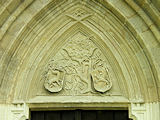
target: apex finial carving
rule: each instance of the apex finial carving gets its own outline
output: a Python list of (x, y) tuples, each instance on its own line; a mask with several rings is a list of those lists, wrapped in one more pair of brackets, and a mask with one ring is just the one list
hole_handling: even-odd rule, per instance
[(109, 76), (109, 69), (107, 68), (107, 64), (105, 58), (100, 49), (96, 47), (96, 46), (91, 39), (91, 38), (86, 36), (79, 32), (79, 33), (76, 34), (68, 41), (66, 43), (55, 55), (50, 61), (47, 66), (47, 70), (45, 76), (45, 82), (44, 84), (45, 88), (51, 92), (58, 92), (63, 91), (62, 93), (66, 95), (76, 94), (77, 95), (92, 93), (100, 92), (103, 93), (110, 89), (112, 87), (112, 83)]
[(92, 15), (89, 13), (88, 13), (82, 9), (80, 8), (78, 8), (70, 14), (67, 14), (67, 16), (74, 20), (79, 22), (82, 21)]

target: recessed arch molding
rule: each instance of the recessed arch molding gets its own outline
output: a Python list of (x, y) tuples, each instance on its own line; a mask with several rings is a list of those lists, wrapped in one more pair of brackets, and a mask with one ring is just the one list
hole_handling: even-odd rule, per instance
[[(29, 0), (25, 1), (19, 0), (10, 0), (10, 2), (2, 2), (0, 8), (1, 10), (0, 17), (0, 98), (1, 108), (6, 109), (12, 108), (16, 110), (11, 110), (12, 114), (15, 118), (26, 119), (29, 114), (29, 107), (33, 104), (60, 103), (67, 104), (71, 102), (75, 104), (79, 102), (85, 103), (103, 103), (106, 105), (111, 104), (128, 106), (130, 119), (138, 120), (145, 119), (150, 120), (147, 115), (151, 109), (160, 111), (160, 42), (159, 11), (155, 3), (136, 0), (135, 1), (127, 0), (40, 0)], [(154, 117), (154, 112), (151, 112), (153, 118), (158, 120), (160, 116), (156, 115)], [(14, 113), (18, 109), (20, 110), (18, 114)], [(11, 106), (6, 108), (5, 105)], [(10, 118), (3, 118), (6, 120)]]

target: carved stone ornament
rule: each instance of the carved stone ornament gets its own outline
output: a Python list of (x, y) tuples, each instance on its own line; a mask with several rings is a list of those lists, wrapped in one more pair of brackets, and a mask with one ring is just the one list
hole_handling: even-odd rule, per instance
[(82, 9), (80, 8), (78, 8), (71, 13), (72, 14), (68, 14), (66, 15), (75, 21), (80, 22), (81, 22), (92, 15), (93, 14), (88, 13)]
[(61, 93), (66, 95), (77, 94), (83, 94), (100, 92), (103, 93), (107, 91), (112, 87), (112, 83), (109, 76), (109, 69), (107, 63), (103, 54), (99, 48), (95, 45), (91, 37), (89, 37), (80, 32), (76, 34), (62, 46), (54, 56), (49, 62), (46, 68), (45, 77), (45, 81), (44, 85), (47, 90), (51, 92), (60, 92), (61, 90)]
[(64, 75), (62, 74), (65, 74), (61, 71), (60, 71), (57, 69), (52, 68), (52, 66), (50, 66), (48, 72), (46, 76), (47, 80), (47, 83), (46, 81), (44, 85), (45, 87), (45, 88), (51, 92), (58, 92), (62, 90), (63, 84)]
[(91, 76), (94, 84), (93, 83), (95, 90), (96, 90), (100, 92), (105, 92), (111, 88), (112, 87), (112, 83), (110, 82), (108, 74), (108, 70), (102, 66), (101, 65), (103, 64), (100, 64), (97, 69), (96, 69), (91, 72)]

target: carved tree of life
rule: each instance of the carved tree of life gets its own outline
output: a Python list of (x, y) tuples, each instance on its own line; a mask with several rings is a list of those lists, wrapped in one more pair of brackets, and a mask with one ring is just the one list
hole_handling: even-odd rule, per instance
[[(66, 76), (64, 77), (57, 77), (57, 83), (58, 83), (58, 79), (61, 78), (59, 81), (65, 84), (58, 84), (61, 85), (62, 86), (57, 86), (57, 88), (55, 92), (57, 92), (57, 90), (62, 90), (59, 88), (63, 88), (63, 90), (67, 91), (71, 91), (76, 94), (79, 94), (92, 93), (96, 91), (101, 92), (105, 92), (110, 89), (111, 85), (112, 85), (108, 75), (108, 70), (105, 59), (104, 55), (102, 53), (96, 46), (92, 41), (91, 38), (84, 35), (80, 32), (79, 32), (73, 36), (69, 41), (67, 41), (65, 45), (60, 49), (49, 63), (49, 66), (50, 70), (54, 71), (58, 71), (61, 75)], [(48, 79), (50, 75), (48, 74), (49, 72), (49, 68), (47, 72), (46, 71), (46, 76), (45, 87), (50, 86), (49, 79)], [(49, 87), (46, 88), (50, 91), (54, 92), (54, 85), (51, 91)], [(101, 90), (101, 87), (105, 87), (103, 88)], [(63, 82), (60, 81), (65, 81)], [(103, 86), (101, 85), (104, 84)]]

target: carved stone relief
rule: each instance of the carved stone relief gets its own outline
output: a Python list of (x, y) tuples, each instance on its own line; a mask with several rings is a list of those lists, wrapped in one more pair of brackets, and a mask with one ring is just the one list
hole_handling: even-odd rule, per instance
[(12, 105), (11, 109), (10, 107), (11, 116), (9, 116), (10, 119), (15, 120), (24, 120), (28, 119), (29, 115), (29, 109), (27, 105), (25, 104), (27, 103), (18, 103), (13, 105)]
[(70, 14), (65, 15), (67, 16), (75, 21), (80, 22), (81, 22), (93, 14), (88, 13), (82, 9), (80, 8), (78, 8), (75, 10)]
[(44, 85), (47, 90), (51, 92), (59, 92), (63, 94), (68, 95), (74, 94), (78, 95), (91, 93), (91, 94), (99, 92), (103, 93), (107, 91), (112, 87), (112, 83), (110, 79), (109, 73), (109, 69), (105, 58), (103, 54), (99, 48), (95, 45), (92, 39), (94, 37), (89, 37), (80, 32), (76, 34), (62, 46), (54, 56), (49, 62), (46, 67), (45, 77), (45, 81)]

